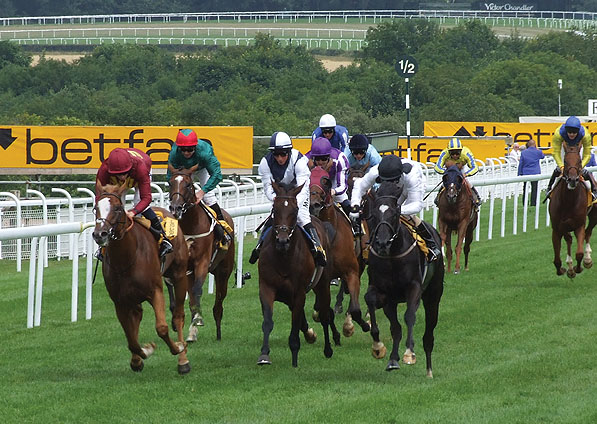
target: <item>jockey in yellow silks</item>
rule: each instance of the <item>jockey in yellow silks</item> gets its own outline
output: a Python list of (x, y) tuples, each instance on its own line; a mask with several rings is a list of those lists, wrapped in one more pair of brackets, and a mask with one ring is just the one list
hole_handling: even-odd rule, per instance
[(582, 142), (582, 166), (583, 168), (582, 175), (585, 181), (589, 181), (591, 185), (591, 190), (593, 194), (593, 198), (597, 197), (595, 193), (596, 185), (592, 173), (584, 169), (591, 157), (591, 143), (592, 145), (591, 135), (582, 126), (579, 119), (575, 116), (570, 116), (565, 123), (556, 129), (552, 138), (553, 157), (557, 165), (550, 179), (547, 190), (547, 198), (557, 178), (561, 176), (564, 168), (563, 157), (563, 141), (570, 145), (575, 145)]
[[(475, 175), (479, 169), (471, 150), (463, 145), (457, 137), (450, 138), (447, 148), (442, 151), (433, 169), (439, 174), (443, 175), (446, 170), (446, 162), (450, 161), (454, 164), (458, 165), (462, 169), (465, 164), (468, 168), (468, 170), (462, 174), (466, 177)], [(473, 201), (477, 209), (480, 205), (480, 196), (470, 180), (467, 181), (474, 195)], [(440, 190), (435, 200), (435, 204), (438, 205)]]

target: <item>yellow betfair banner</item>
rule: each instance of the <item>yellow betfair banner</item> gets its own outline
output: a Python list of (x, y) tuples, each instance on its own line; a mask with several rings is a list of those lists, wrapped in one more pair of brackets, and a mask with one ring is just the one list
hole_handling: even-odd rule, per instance
[(170, 150), (180, 128), (192, 128), (200, 138), (209, 140), (212, 144), (216, 156), (220, 162), (222, 169), (237, 172), (243, 170), (251, 172), (253, 159), (253, 127), (135, 127), (131, 126), (119, 127), (85, 126), (0, 126), (0, 146), (3, 150), (0, 156), (0, 167), (4, 173), (20, 168), (31, 174), (51, 171), (66, 170), (70, 173), (83, 173), (96, 171), (114, 148), (136, 148), (146, 152), (152, 160), (152, 171), (166, 168)]
[[(512, 137), (512, 141), (523, 144), (533, 138), (536, 142), (538, 147), (542, 149), (546, 153), (551, 153), (551, 141), (554, 133), (561, 123), (509, 123), (487, 122), (459, 122), (437, 121), (426, 121), (424, 124), (424, 136), (485, 136)], [(592, 142), (597, 134), (597, 123), (582, 123), (586, 130), (591, 134)]]

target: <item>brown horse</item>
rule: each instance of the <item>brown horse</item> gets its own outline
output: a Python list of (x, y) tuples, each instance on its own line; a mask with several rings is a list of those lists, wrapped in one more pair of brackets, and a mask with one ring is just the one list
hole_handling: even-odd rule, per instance
[(445, 247), (445, 252), (447, 267), (447, 273), (451, 272), (452, 251), (451, 242), (452, 233), (456, 231), (457, 239), (455, 247), (456, 259), (454, 270), (455, 275), (460, 273), (460, 261), (461, 253), (464, 249), (465, 261), (465, 270), (469, 271), (468, 262), (468, 257), (470, 250), (470, 246), (473, 240), (473, 232), (477, 224), (477, 212), (473, 204), (471, 189), (458, 166), (454, 165), (447, 168), (442, 178), (444, 190), (439, 194), (439, 205), (438, 224), (442, 247)]
[(359, 303), (360, 281), (361, 272), (355, 251), (353, 247), (354, 239), (350, 221), (337, 205), (333, 201), (331, 193), (332, 185), (328, 172), (320, 167), (316, 167), (311, 170), (310, 193), (310, 213), (325, 222), (329, 222), (336, 231), (335, 238), (330, 241), (334, 246), (333, 261), (329, 264), (332, 278), (341, 278), (342, 284), (346, 286), (350, 296), (350, 306), (343, 327), (343, 332), (346, 337), (354, 335), (354, 328), (353, 319), (360, 325), (363, 331), (369, 331), (370, 325), (363, 320)]
[[(366, 221), (362, 221), (362, 228), (355, 229), (355, 237), (353, 243), (359, 266), (359, 277), (363, 273), (366, 267), (366, 259), (363, 253), (367, 251), (369, 238), (367, 225)], [(349, 168), (347, 178), (347, 192), (349, 196), (351, 196), (354, 185), (355, 178), (362, 178), (367, 172), (370, 166), (368, 161), (365, 165), (354, 165)], [(336, 297), (336, 302), (334, 308), (335, 313), (340, 314), (343, 310), (342, 302), (343, 304), (344, 295), (349, 293), (348, 289), (345, 282), (341, 280), (340, 288)], [(363, 204), (364, 209), (366, 209), (366, 200)]]
[[(299, 330), (303, 332), (305, 339), (308, 343), (313, 343), (316, 338), (314, 331), (309, 327), (304, 310), (307, 291), (314, 289), (320, 322), (324, 331), (324, 355), (328, 358), (333, 355), (329, 335), (330, 326), (336, 346), (340, 343), (340, 336), (334, 324), (334, 315), (330, 305), (330, 296), (329, 283), (331, 279), (328, 264), (324, 268), (316, 266), (304, 230), (297, 224), (298, 208), (296, 196), (302, 189), (303, 185), (291, 189), (283, 184), (271, 182), (276, 196), (273, 203), (273, 223), (264, 238), (258, 263), (259, 281), (259, 294), (263, 317), (262, 329), (263, 339), (258, 365), (271, 364), (270, 356), (269, 337), (273, 327), (273, 311), (274, 301), (284, 302), (292, 312), (292, 321), (289, 339), (293, 367), (298, 366), (298, 354), (300, 347)], [(333, 263), (333, 253), (329, 243), (328, 230), (320, 220), (314, 217), (311, 222), (318, 233), (322, 246), (327, 253), (327, 261)]]
[[(583, 249), (585, 238), (585, 225), (587, 217), (587, 205), (590, 194), (581, 177), (582, 163), (580, 152), (581, 145), (579, 144), (573, 146), (563, 143), (564, 151), (564, 168), (562, 176), (553, 189), (550, 196), (549, 210), (552, 227), (552, 241), (554, 252), (554, 264), (558, 276), (567, 273), (568, 278), (574, 278), (576, 274), (582, 272), (582, 263), (584, 255)], [(566, 262), (568, 266), (567, 270), (563, 268), (560, 253), (562, 236), (565, 240), (567, 245), (567, 257)], [(577, 242), (576, 255), (576, 265), (574, 268), (571, 254), (572, 240), (571, 232), (574, 232)]]
[[(427, 376), (432, 378), (432, 352), (434, 345), (434, 330), (438, 321), (439, 305), (443, 291), (444, 267), (441, 255), (437, 260), (427, 264), (425, 255), (417, 246), (417, 242), (400, 217), (401, 207), (399, 201), (403, 186), (393, 182), (383, 181), (376, 192), (369, 193), (371, 206), (368, 218), (371, 231), (371, 246), (368, 265), (369, 285), (365, 298), (371, 319), (371, 335), (373, 339), (372, 354), (377, 359), (384, 357), (387, 351), (379, 336), (379, 330), (376, 319), (376, 309), (382, 308), (389, 321), (393, 344), (386, 370), (391, 371), (399, 368), (398, 348), (403, 333), (397, 317), (398, 303), (407, 303), (404, 318), (407, 327), (406, 350), (402, 360), (407, 364), (416, 364), (413, 333), (417, 310), (422, 299), (425, 311), (425, 331), (423, 337), (423, 347), (425, 352)], [(428, 224), (428, 229), (439, 244), (439, 235), (435, 229)]]
[[(228, 281), (234, 267), (234, 261), (235, 247), (233, 234), (227, 250), (218, 249), (218, 241), (214, 233), (215, 220), (202, 205), (196, 204), (196, 198), (191, 171), (182, 169), (171, 176), (169, 183), (170, 210), (178, 220), (189, 246), (189, 259), (190, 281), (189, 302), (192, 318), (187, 341), (194, 342), (197, 338), (200, 315), (200, 301), (205, 280), (209, 271), (215, 276), (216, 294), (213, 309), (213, 315), (216, 325), (216, 339), (221, 340), (221, 324), (223, 313), (223, 302), (227, 294)], [(234, 228), (233, 220), (227, 212), (222, 210), (223, 215), (231, 228)]]
[[(154, 309), (156, 322), (155, 326), (157, 334), (165, 341), (173, 355), (178, 355), (178, 372), (183, 375), (191, 370), (186, 354), (186, 344), (183, 339), (184, 315), (184, 301), (187, 290), (187, 278), (185, 274), (188, 257), (187, 247), (180, 227), (176, 237), (171, 240), (174, 251), (166, 256), (163, 266), (164, 278), (170, 280), (174, 287), (177, 307), (174, 311), (173, 321), (179, 337), (176, 343), (170, 338), (165, 316), (165, 304), (157, 243), (151, 232), (138, 223), (128, 220), (121, 197), (128, 187), (107, 185), (98, 187), (99, 196), (95, 206), (96, 222), (93, 237), (97, 244), (104, 248), (102, 270), (106, 287), (115, 307), (117, 316), (124, 331), (132, 354), (130, 365), (133, 371), (142, 371), (145, 361), (154, 351), (157, 346), (153, 342), (140, 346), (138, 339), (138, 332), (143, 313), (142, 302), (148, 301)], [(155, 208), (162, 211), (164, 215), (170, 216), (166, 210)]]

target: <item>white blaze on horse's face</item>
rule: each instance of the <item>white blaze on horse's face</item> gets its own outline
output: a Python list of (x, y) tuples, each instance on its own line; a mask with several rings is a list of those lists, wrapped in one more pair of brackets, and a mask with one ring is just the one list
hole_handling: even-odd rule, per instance
[(179, 184), (181, 184), (183, 180), (183, 176), (179, 175), (174, 178), (174, 180)]
[(109, 198), (105, 197), (105, 198), (100, 199), (97, 204), (97, 211), (96, 222), (102, 222), (99, 220), (103, 219), (107, 219), (108, 215), (110, 211), (110, 202)]
[(383, 216), (385, 212), (389, 209), (389, 206), (387, 205), (382, 204), (381, 206), (380, 204), (379, 210), (382, 216)]
[(284, 206), (287, 207), (289, 206), (288, 200), (285, 200), (284, 202)]

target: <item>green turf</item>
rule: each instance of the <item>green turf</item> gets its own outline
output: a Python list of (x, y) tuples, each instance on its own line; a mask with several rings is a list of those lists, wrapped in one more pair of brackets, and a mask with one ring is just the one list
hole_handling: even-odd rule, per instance
[[(45, 274), (42, 327), (26, 329), (27, 289), (27, 267), (18, 275), (13, 261), (0, 261), (0, 316), (4, 324), (3, 341), (0, 351), (0, 418), (2, 422), (87, 423), (172, 422), (237, 423), (273, 422), (464, 423), (585, 423), (597, 421), (594, 349), (597, 325), (594, 319), (594, 300), (597, 296), (594, 269), (587, 270), (572, 280), (554, 275), (549, 231), (545, 228), (525, 234), (472, 243), (470, 272), (446, 277), (434, 352), (434, 380), (426, 377), (422, 344), (423, 310), (419, 310), (415, 338), (419, 362), (390, 373), (384, 371), (387, 359), (376, 360), (370, 355), (371, 336), (358, 330), (352, 338), (342, 340), (331, 359), (324, 358), (321, 325), (311, 323), (320, 337), (313, 346), (302, 341), (298, 368), (292, 368), (288, 340), (290, 314), (284, 305), (276, 303), (271, 341), (272, 366), (256, 366), (262, 340), (257, 270), (245, 261), (245, 269), (254, 274), (243, 289), (231, 288), (224, 304), (223, 338), (217, 343), (210, 311), (214, 295), (204, 295), (205, 327), (201, 328), (199, 341), (188, 348), (193, 371), (188, 376), (177, 376), (176, 361), (155, 334), (152, 310), (146, 305), (140, 341), (155, 341), (159, 347), (140, 374), (129, 370), (130, 356), (110, 300), (101, 280), (94, 285), (93, 319), (84, 321), (82, 286), (78, 323), (70, 323), (70, 261), (51, 262)], [(390, 345), (388, 323), (379, 312), (382, 340)], [(247, 256), (255, 240), (247, 238)], [(313, 298), (310, 293), (307, 308), (309, 318)], [(367, 289), (364, 275), (361, 290)]]

